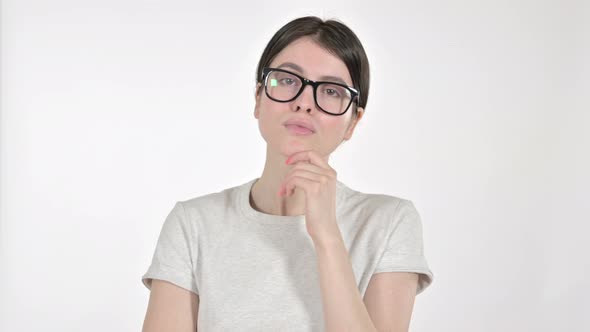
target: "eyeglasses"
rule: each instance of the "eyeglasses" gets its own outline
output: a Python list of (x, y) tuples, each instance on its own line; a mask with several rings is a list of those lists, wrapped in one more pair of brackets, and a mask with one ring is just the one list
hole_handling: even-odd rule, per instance
[(312, 85), (314, 100), (319, 109), (326, 113), (337, 116), (345, 114), (353, 101), (358, 102), (359, 92), (355, 89), (344, 84), (334, 82), (310, 80), (292, 72), (283, 69), (264, 67), (262, 78), (264, 82), (265, 92), (270, 99), (279, 102), (290, 102), (297, 98), (303, 91), (307, 85)]

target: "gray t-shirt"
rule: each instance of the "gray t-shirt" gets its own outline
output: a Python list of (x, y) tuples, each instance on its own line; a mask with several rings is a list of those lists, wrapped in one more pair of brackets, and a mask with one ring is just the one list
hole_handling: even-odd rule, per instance
[[(176, 203), (164, 222), (150, 266), (142, 278), (143, 284), (150, 290), (152, 279), (165, 280), (199, 295), (198, 331), (324, 331), (323, 311), (315, 248), (305, 226), (305, 216), (281, 216), (266, 214), (256, 210), (250, 204), (250, 190), (257, 177), (241, 185)], [(421, 218), (411, 201), (388, 195), (363, 193), (352, 189), (337, 180), (336, 197), (337, 222), (350, 257), (358, 289), (363, 298), (372, 274), (392, 271), (420, 273), (417, 295), (432, 283), (433, 277), (424, 254)]]

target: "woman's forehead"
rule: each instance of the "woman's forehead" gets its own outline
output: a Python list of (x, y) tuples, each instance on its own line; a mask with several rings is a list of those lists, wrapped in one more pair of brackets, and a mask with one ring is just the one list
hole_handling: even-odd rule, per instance
[(295, 72), (309, 79), (316, 80), (339, 81), (347, 85), (352, 85), (352, 81), (348, 69), (342, 60), (319, 45), (310, 38), (301, 38), (286, 46), (273, 60), (269, 66), (276, 68), (278, 67)]

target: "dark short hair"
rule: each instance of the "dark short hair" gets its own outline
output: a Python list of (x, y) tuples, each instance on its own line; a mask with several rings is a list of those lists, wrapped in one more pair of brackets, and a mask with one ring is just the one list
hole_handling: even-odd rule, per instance
[[(358, 107), (366, 108), (369, 92), (369, 83), (370, 79), (368, 58), (360, 41), (354, 32), (344, 24), (338, 21), (331, 19), (325, 21), (315, 16), (307, 16), (292, 20), (279, 29), (274, 35), (268, 43), (262, 54), (257, 67), (256, 74), (256, 81), (262, 84), (262, 71), (264, 67), (268, 66), (281, 51), (291, 43), (302, 37), (309, 36), (322, 47), (342, 60), (347, 67), (352, 80), (353, 87), (359, 91)], [(356, 106), (354, 110), (356, 116)]]

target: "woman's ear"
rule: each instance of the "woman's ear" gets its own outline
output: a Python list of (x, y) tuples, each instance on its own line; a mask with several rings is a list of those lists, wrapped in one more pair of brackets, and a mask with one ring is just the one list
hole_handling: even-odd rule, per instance
[(346, 132), (344, 138), (344, 140), (349, 140), (352, 136), (356, 126), (361, 119), (364, 113), (364, 108), (360, 107), (357, 107), (357, 113), (356, 117), (352, 119)]
[(258, 108), (259, 104), (260, 94), (262, 85), (261, 83), (257, 83), (256, 87), (255, 88), (255, 106), (254, 115), (257, 120), (259, 116), (259, 114)]
[(262, 85), (259, 81), (256, 85), (255, 90), (255, 99), (258, 99), (260, 95)]

